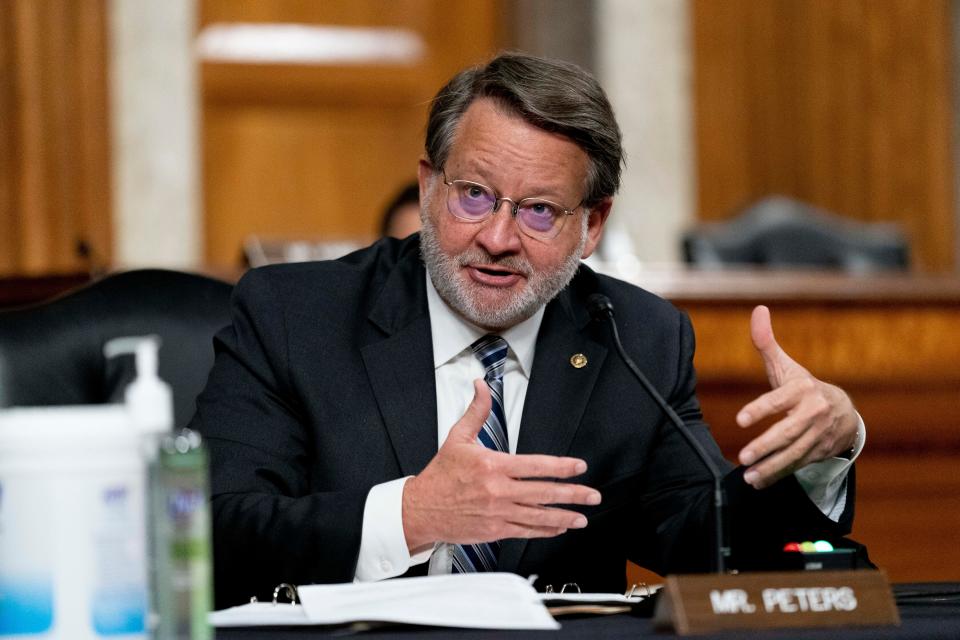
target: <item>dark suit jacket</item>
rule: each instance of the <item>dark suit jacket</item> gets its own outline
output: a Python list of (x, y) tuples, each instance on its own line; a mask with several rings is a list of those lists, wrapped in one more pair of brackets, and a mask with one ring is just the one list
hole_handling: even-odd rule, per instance
[[(211, 455), (217, 606), (233, 604), (270, 592), (276, 584), (351, 581), (354, 577), (366, 494), (373, 485), (420, 472), (437, 451), (436, 394), (424, 268), (420, 260), (417, 236), (404, 241), (386, 240), (337, 261), (284, 265), (250, 271), (237, 285), (233, 301), (233, 324), (215, 338), (216, 361), (192, 425), (206, 436)], [(729, 469), (701, 418), (693, 369), (694, 337), (687, 317), (668, 303), (640, 289), (581, 267), (574, 281), (547, 306), (539, 334), (516, 452), (575, 456), (587, 460), (589, 471), (577, 481), (601, 490), (602, 505), (580, 509), (589, 517), (589, 527), (551, 539), (503, 541), (499, 569), (540, 576), (540, 585), (576, 582), (586, 591), (621, 591), (626, 558), (661, 573), (710, 569), (711, 550), (710, 479), (703, 466), (628, 371), (609, 343), (608, 328), (591, 320), (584, 300), (596, 290), (608, 295), (617, 309), (619, 331), (630, 354), (724, 470)], [(852, 492), (840, 526), (823, 517), (792, 479), (767, 492), (752, 491), (735, 472), (727, 478), (732, 516), (731, 534), (741, 565), (790, 539), (836, 538), (845, 532), (852, 516)], [(585, 368), (573, 368), (569, 358), (579, 352), (588, 358)]]

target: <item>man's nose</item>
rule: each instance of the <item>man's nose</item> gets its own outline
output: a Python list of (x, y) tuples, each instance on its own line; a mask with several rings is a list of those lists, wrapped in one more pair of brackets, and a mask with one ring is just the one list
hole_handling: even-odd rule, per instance
[(514, 203), (506, 198), (498, 201), (492, 215), (482, 223), (482, 227), (476, 235), (476, 240), (490, 255), (518, 252), (521, 246), (521, 234), (513, 215)]
[(495, 202), (492, 215), (495, 215), (502, 210), (503, 210), (505, 214), (515, 218), (515, 209), (517, 208), (517, 204), (512, 200), (503, 196)]

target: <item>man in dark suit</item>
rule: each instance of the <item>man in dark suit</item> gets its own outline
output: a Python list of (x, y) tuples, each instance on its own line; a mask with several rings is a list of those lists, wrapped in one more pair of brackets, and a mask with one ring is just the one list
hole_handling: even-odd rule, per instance
[[(657, 297), (579, 265), (597, 246), (619, 182), (622, 159), (619, 130), (602, 89), (589, 75), (574, 66), (512, 53), (454, 76), (433, 102), (419, 174), (423, 231), (403, 241), (388, 239), (338, 261), (274, 267), (249, 272), (236, 287), (232, 326), (218, 334), (216, 363), (192, 424), (207, 437), (211, 453), (217, 604), (223, 607), (269, 591), (276, 584), (380, 579), (405, 574), (498, 569), (541, 576), (538, 585), (576, 582), (587, 591), (622, 590), (625, 558), (662, 573), (710, 569), (711, 476), (612, 349), (607, 327), (591, 319), (586, 298), (597, 291), (611, 298), (625, 347), (717, 463), (729, 470), (702, 420), (695, 392), (693, 332), (685, 315)], [(743, 467), (728, 475), (735, 563), (745, 568), (790, 538), (839, 537), (849, 530), (853, 503), (849, 456), (863, 429), (846, 393), (811, 376), (776, 345), (766, 309), (755, 310), (751, 331), (774, 388), (744, 408), (737, 419), (745, 427), (776, 414), (780, 418), (739, 453)]]

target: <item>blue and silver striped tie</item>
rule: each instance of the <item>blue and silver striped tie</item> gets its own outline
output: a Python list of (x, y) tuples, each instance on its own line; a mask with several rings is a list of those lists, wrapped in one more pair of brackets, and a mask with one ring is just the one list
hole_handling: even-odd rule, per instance
[[(509, 452), (503, 397), (503, 377), (508, 348), (506, 341), (499, 336), (487, 334), (471, 345), (475, 356), (480, 360), (485, 370), (485, 380), (490, 390), (492, 402), (491, 411), (478, 435), (478, 441), (488, 448), (496, 451)], [(461, 573), (496, 570), (500, 546), (499, 540), (491, 542), (467, 545), (455, 545), (453, 549), (452, 572)]]

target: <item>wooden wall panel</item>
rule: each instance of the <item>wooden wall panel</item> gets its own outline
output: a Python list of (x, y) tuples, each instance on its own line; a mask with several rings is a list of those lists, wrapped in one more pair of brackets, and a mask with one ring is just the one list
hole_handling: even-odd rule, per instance
[(948, 270), (956, 267), (952, 139), (950, 2), (946, 0), (777, 0), (695, 0), (692, 5), (695, 72), (694, 89), (698, 184), (698, 214), (701, 219), (723, 219), (752, 200), (772, 193), (793, 196), (840, 214), (865, 221), (898, 221), (910, 235), (916, 264), (924, 270)]
[(17, 205), (18, 201), (17, 186), (18, 167), (16, 148), (16, 99), (14, 73), (15, 52), (12, 45), (15, 40), (15, 25), (12, 12), (7, 8), (0, 8), (0, 275), (14, 272), (17, 266), (19, 251), (19, 226), (17, 222)]
[[(3, 147), (0, 162), (0, 274), (36, 274), (79, 271), (107, 263), (111, 254), (109, 176), (109, 129), (107, 116), (106, 43), (105, 0), (51, 0), (47, 2), (12, 0), (0, 6), (0, 141)], [(92, 252), (94, 263), (77, 248), (83, 243)]]
[(866, 543), (872, 560), (886, 571), (892, 580), (903, 582), (936, 580), (957, 581), (960, 577), (960, 546), (955, 544), (960, 523), (960, 475), (957, 471), (960, 454), (957, 450), (916, 452), (866, 452), (857, 463), (857, 509), (853, 532), (855, 538)]
[(694, 271), (671, 273), (643, 272), (635, 282), (667, 298), (689, 313), (697, 335), (698, 394), (705, 418), (726, 457), (734, 461), (741, 447), (761, 432), (761, 428), (740, 429), (733, 418), (746, 403), (769, 390), (762, 363), (749, 338), (749, 318), (754, 304), (768, 303), (779, 344), (817, 377), (840, 385), (850, 394), (867, 427), (866, 447), (857, 463), (857, 513), (852, 537), (867, 545), (873, 558), (895, 582), (960, 579), (960, 553), (950, 533), (960, 527), (960, 473), (960, 416), (955, 409), (960, 401), (960, 334), (960, 277), (923, 275), (850, 277), (839, 274), (730, 272), (699, 273)]
[(298, 22), (312, 24), (404, 27), (422, 36), (427, 49), (424, 59), (413, 64), (292, 65), (204, 62), (202, 68), (206, 262), (215, 267), (231, 267), (238, 263), (243, 241), (250, 234), (272, 237), (323, 239), (356, 238), (364, 242), (376, 236), (381, 209), (401, 186), (415, 177), (429, 101), (441, 84), (460, 67), (483, 60), (497, 50), (499, 6), (495, 0), (474, 0), (458, 3), (456, 10), (435, 0), (329, 2), (269, 1), (242, 3), (208, 0), (201, 2), (201, 27), (215, 23), (258, 22)]

